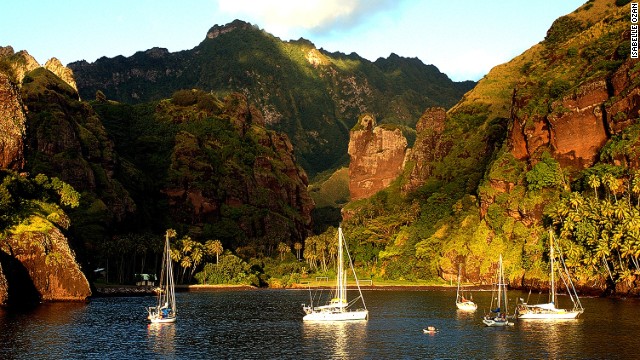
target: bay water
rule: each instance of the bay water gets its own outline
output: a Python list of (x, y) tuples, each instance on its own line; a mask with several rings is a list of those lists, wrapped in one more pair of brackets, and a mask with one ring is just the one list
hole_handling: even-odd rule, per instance
[[(482, 316), (489, 310), (491, 292), (473, 292), (473, 298), (480, 305), (475, 313), (462, 312), (455, 308), (455, 290), (430, 291), (382, 290), (363, 290), (370, 317), (369, 321), (334, 323), (310, 323), (302, 321), (303, 313), (301, 304), (309, 302), (310, 292), (306, 290), (269, 290), (259, 289), (186, 292), (177, 294), (178, 320), (173, 324), (148, 324), (145, 307), (154, 305), (156, 299), (148, 296), (96, 298), (87, 303), (48, 303), (29, 310), (0, 309), (0, 359), (346, 359), (637, 359), (640, 346), (640, 299), (582, 298), (585, 311), (578, 320), (556, 321), (515, 321), (515, 326), (504, 328), (487, 328), (481, 322)], [(546, 294), (531, 294), (512, 291), (508, 294), (512, 305), (518, 297), (529, 298), (530, 303), (547, 302)], [(424, 334), (422, 328), (433, 325), (440, 330), (433, 334)], [(570, 307), (568, 299), (560, 296), (560, 307)]]

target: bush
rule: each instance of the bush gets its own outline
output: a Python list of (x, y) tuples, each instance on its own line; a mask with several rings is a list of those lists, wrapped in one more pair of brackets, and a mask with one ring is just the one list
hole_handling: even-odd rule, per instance
[(542, 160), (535, 165), (526, 175), (527, 187), (529, 191), (536, 191), (548, 187), (560, 186), (563, 182), (562, 171), (559, 164), (549, 155), (545, 153), (542, 158)]
[(558, 98), (562, 95), (568, 90), (570, 89), (571, 85), (567, 81), (561, 80), (557, 80), (552, 83), (552, 84), (549, 90), (549, 94), (551, 98)]
[(553, 45), (562, 43), (566, 41), (579, 32), (583, 30), (583, 25), (581, 21), (568, 16), (563, 16), (554, 21), (545, 38), (546, 42)]
[(206, 263), (203, 270), (195, 275), (196, 280), (201, 284), (237, 284), (259, 286), (260, 283), (258, 275), (252, 271), (251, 266), (238, 257), (233, 255), (224, 255), (219, 258), (219, 264)]

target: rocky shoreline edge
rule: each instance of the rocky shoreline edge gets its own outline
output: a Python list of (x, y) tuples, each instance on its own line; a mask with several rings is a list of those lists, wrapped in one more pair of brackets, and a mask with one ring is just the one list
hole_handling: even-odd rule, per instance
[[(155, 286), (114, 285), (114, 286), (94, 286), (92, 297), (111, 297), (134, 296), (155, 296)], [(245, 290), (254, 290), (258, 288), (246, 285), (176, 285), (176, 292), (216, 291)]]

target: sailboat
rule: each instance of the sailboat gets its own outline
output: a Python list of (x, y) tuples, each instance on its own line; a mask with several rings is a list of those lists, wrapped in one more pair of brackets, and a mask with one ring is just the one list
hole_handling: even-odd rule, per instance
[[(307, 306), (303, 304), (303, 309), (306, 314), (303, 318), (304, 321), (334, 321), (357, 320), (367, 320), (368, 313), (355, 271), (344, 238), (341, 227), (338, 227), (338, 234), (337, 273), (336, 285), (330, 300), (328, 304), (320, 306), (314, 307), (312, 298), (311, 304)], [(347, 273), (344, 268), (343, 249), (346, 251), (350, 267), (353, 273), (359, 293), (358, 297), (350, 301), (347, 300)], [(363, 308), (354, 310), (351, 309), (359, 299), (361, 301)]]
[[(485, 315), (482, 321), (486, 326), (494, 327), (501, 326), (511, 326), (515, 323), (508, 321), (507, 313), (508, 311), (507, 292), (507, 285), (504, 280), (504, 275), (502, 259), (502, 255), (499, 256), (499, 265), (497, 275), (497, 282), (494, 286), (490, 313)], [(497, 307), (493, 310), (494, 298), (497, 299)]]
[(559, 270), (559, 275), (566, 288), (567, 292), (573, 304), (573, 308), (570, 310), (556, 308), (556, 291), (555, 276), (556, 270), (553, 238), (554, 240), (552, 229), (549, 230), (550, 256), (550, 291), (548, 303), (530, 305), (524, 302), (520, 304), (516, 307), (516, 311), (518, 319), (554, 319), (558, 320), (567, 319), (575, 319), (584, 312), (583, 308), (571, 279), (567, 268), (561, 255), (559, 257), (561, 266)]
[(175, 290), (172, 263), (170, 255), (170, 246), (169, 239), (171, 230), (166, 232), (165, 243), (162, 264), (162, 269), (159, 286), (156, 290), (157, 294), (157, 306), (147, 307), (148, 315), (148, 319), (153, 323), (172, 323), (176, 321), (177, 309), (176, 311)]
[(459, 267), (458, 279), (458, 283), (456, 297), (456, 305), (459, 310), (468, 311), (475, 311), (477, 308), (477, 304), (470, 299), (466, 299), (463, 294), (460, 290), (461, 264)]

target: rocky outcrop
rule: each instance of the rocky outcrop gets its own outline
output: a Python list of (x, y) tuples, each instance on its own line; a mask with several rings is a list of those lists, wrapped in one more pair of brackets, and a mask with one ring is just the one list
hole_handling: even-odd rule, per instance
[(550, 150), (556, 160), (565, 168), (580, 170), (593, 165), (598, 159), (598, 152), (611, 136), (619, 133), (632, 123), (639, 116), (640, 104), (640, 91), (636, 85), (637, 71), (631, 70), (637, 62), (629, 59), (609, 78), (600, 77), (584, 83), (568, 94), (550, 103), (550, 111), (544, 115), (524, 111), (532, 100), (540, 101), (540, 99), (530, 99), (519, 94), (521, 87), (514, 92), (512, 111), (513, 126), (509, 134), (509, 149), (518, 160), (532, 160), (534, 163), (543, 151)]
[(351, 200), (356, 200), (366, 198), (385, 188), (402, 173), (407, 145), (407, 141), (399, 128), (391, 129), (376, 125), (376, 120), (372, 115), (366, 114), (360, 117), (358, 125), (350, 133), (350, 138), (348, 150), (350, 157), (349, 173), (350, 181), (349, 185)]
[(27, 51), (20, 51), (16, 54), (11, 46), (6, 47), (0, 47), (0, 59), (4, 59), (10, 65), (11, 79), (15, 84), (21, 84), (22, 81), (27, 73), (41, 66)]
[[(4, 273), (6, 282), (0, 277), (0, 301), (6, 300), (0, 304), (23, 305), (27, 303), (45, 301), (85, 301), (91, 294), (90, 286), (75, 259), (75, 255), (69, 247), (67, 239), (56, 227), (49, 227), (42, 224), (42, 219), (33, 218), (31, 222), (39, 222), (41, 229), (21, 233), (6, 237), (0, 247), (0, 262), (2, 269), (0, 275)], [(6, 290), (3, 295), (3, 283)]]
[(0, 168), (16, 170), (21, 170), (24, 165), (24, 156), (23, 152), (26, 127), (26, 118), (24, 108), (17, 88), (4, 73), (0, 73)]
[(402, 188), (403, 192), (410, 192), (424, 184), (427, 179), (431, 176), (434, 164), (437, 161), (447, 154), (453, 144), (451, 141), (444, 141), (443, 134), (445, 127), (446, 112), (444, 108), (438, 107), (427, 109), (423, 114), (416, 125), (417, 137), (416, 141), (413, 147), (408, 151), (406, 164), (410, 170), (408, 178)]
[(608, 98), (605, 81), (596, 81), (582, 86), (579, 90), (552, 103), (550, 112), (543, 116), (535, 114), (524, 114), (519, 110), (529, 105), (526, 100), (518, 99), (517, 92), (514, 97), (513, 126), (509, 136), (509, 144), (512, 154), (519, 160), (537, 159), (544, 150), (552, 150), (555, 158), (565, 167), (571, 167), (575, 169), (582, 169), (592, 165), (596, 161), (597, 152), (607, 140), (607, 136), (602, 111), (603, 104)]
[(77, 92), (77, 86), (73, 74), (72, 70), (62, 65), (62, 63), (55, 57), (50, 59), (45, 63), (44, 68), (45, 68), (53, 73), (70, 86)]
[(218, 37), (223, 34), (231, 32), (235, 30), (242, 29), (251, 29), (252, 25), (243, 21), (239, 20), (235, 20), (229, 24), (223, 25), (214, 25), (207, 33), (206, 37), (209, 39), (214, 39)]

